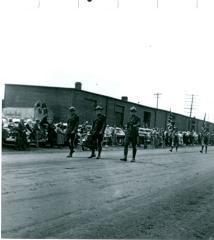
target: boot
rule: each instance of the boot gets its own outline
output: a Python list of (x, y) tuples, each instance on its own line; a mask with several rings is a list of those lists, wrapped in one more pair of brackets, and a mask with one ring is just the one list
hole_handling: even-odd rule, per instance
[(131, 162), (135, 162), (135, 158), (137, 150), (138, 149), (133, 149), (133, 156)]
[(93, 149), (92, 151), (91, 156), (87, 157), (90, 158), (96, 157), (95, 151)]
[(68, 156), (67, 154), (67, 158), (72, 158), (72, 156), (73, 152), (71, 150)]
[(202, 148), (200, 152), (203, 153), (204, 146), (202, 146)]
[(100, 149), (98, 150), (98, 154), (96, 158), (96, 159), (100, 159), (101, 157), (101, 153), (102, 149)]
[(128, 149), (126, 148), (124, 148), (124, 158), (119, 159), (122, 161), (127, 161)]

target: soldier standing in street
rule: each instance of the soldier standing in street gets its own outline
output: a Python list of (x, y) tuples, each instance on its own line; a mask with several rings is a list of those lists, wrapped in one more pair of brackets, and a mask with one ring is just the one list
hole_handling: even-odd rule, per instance
[(135, 162), (135, 158), (137, 150), (136, 146), (137, 144), (138, 133), (138, 129), (140, 126), (140, 119), (136, 114), (136, 109), (134, 106), (130, 108), (130, 115), (131, 115), (129, 120), (127, 124), (127, 130), (125, 138), (124, 149), (124, 158), (120, 159), (122, 161), (127, 161), (128, 149), (128, 145), (129, 147), (130, 141), (132, 143), (133, 153), (131, 162)]
[(79, 116), (74, 112), (76, 111), (75, 107), (71, 106), (69, 109), (71, 115), (70, 116), (70, 117), (67, 122), (67, 131), (66, 136), (67, 134), (67, 139), (69, 146), (70, 152), (68, 156), (66, 157), (72, 157), (72, 155), (74, 151), (74, 142), (79, 123)]
[(201, 148), (200, 152), (203, 153), (203, 150), (205, 146), (205, 153), (207, 153), (208, 143), (208, 138), (209, 134), (208, 129), (205, 125), (205, 127), (202, 127), (201, 138)]
[(104, 135), (104, 133), (106, 126), (106, 115), (105, 117), (102, 113), (103, 108), (101, 106), (97, 106), (95, 109), (96, 113), (96, 118), (93, 123), (91, 133), (91, 156), (88, 158), (91, 158), (96, 157), (95, 152), (96, 148), (98, 151), (97, 159), (100, 159), (101, 157), (102, 147), (102, 143)]
[(174, 147), (176, 148), (176, 152), (177, 152), (179, 144), (179, 141), (178, 130), (175, 126), (171, 133), (171, 147), (169, 151), (172, 152)]

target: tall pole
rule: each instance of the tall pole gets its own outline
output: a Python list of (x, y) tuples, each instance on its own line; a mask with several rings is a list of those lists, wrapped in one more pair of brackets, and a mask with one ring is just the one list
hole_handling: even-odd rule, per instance
[(191, 95), (191, 99), (190, 112), (190, 120), (192, 116), (193, 104), (194, 98), (194, 94)]
[(154, 124), (156, 128), (157, 116), (157, 111), (158, 107), (159, 97), (161, 94), (162, 93), (156, 93), (153, 95), (155, 95), (157, 100), (156, 101), (155, 117), (155, 123)]
[(186, 99), (185, 103), (187, 104), (187, 107), (184, 108), (188, 111), (187, 112), (189, 117), (188, 120), (188, 130), (191, 130), (192, 127), (191, 126), (192, 117), (193, 113), (197, 106), (196, 103), (197, 105), (197, 100), (196, 96), (198, 95), (192, 94), (191, 95), (187, 95), (190, 96)]
[(189, 123), (189, 130), (191, 130), (191, 120), (193, 107), (194, 95), (193, 93), (191, 96), (191, 101), (190, 110)]
[(161, 94), (162, 93), (157, 93), (153, 94), (156, 95), (156, 107), (158, 110), (158, 106), (159, 98)]

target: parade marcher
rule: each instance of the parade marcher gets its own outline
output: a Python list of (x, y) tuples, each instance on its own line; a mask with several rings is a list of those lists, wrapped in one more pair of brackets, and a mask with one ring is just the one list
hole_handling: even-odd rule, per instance
[(174, 147), (175, 147), (177, 152), (179, 144), (179, 139), (178, 132), (177, 128), (175, 128), (172, 130), (171, 137), (171, 149), (168, 151), (172, 152)]
[(127, 129), (125, 137), (124, 148), (124, 158), (120, 159), (122, 161), (127, 161), (128, 149), (128, 147), (131, 141), (133, 150), (132, 158), (131, 162), (135, 162), (135, 158), (137, 150), (136, 146), (137, 144), (138, 133), (138, 129), (140, 126), (140, 119), (136, 114), (136, 109), (135, 107), (131, 107), (130, 110), (130, 115), (131, 115), (129, 120), (127, 124)]
[(208, 139), (209, 133), (207, 128), (206, 127), (202, 127), (201, 136), (201, 148), (200, 152), (203, 153), (203, 150), (205, 146), (205, 153), (207, 153), (208, 143)]
[(24, 119), (20, 119), (20, 121), (17, 128), (17, 135), (16, 139), (17, 149), (20, 150), (25, 150), (27, 145), (26, 129), (25, 125), (24, 124)]
[(79, 117), (76, 113), (76, 111), (75, 107), (71, 106), (69, 109), (70, 113), (70, 117), (67, 122), (67, 134), (66, 132), (67, 137), (67, 141), (69, 145), (70, 152), (68, 156), (66, 157), (72, 157), (74, 150), (74, 142), (76, 135), (79, 123)]
[(95, 152), (96, 148), (98, 151), (97, 159), (100, 159), (101, 157), (102, 147), (102, 143), (104, 136), (104, 134), (106, 126), (106, 115), (105, 117), (102, 113), (103, 108), (101, 106), (97, 106), (95, 109), (96, 114), (96, 118), (93, 122), (91, 133), (91, 156), (88, 157), (91, 158), (96, 157)]

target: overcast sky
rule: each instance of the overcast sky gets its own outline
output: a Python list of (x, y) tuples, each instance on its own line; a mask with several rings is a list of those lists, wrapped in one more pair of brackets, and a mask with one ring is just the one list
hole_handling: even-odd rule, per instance
[(214, 36), (213, 32), (214, 14), (214, 5), (213, 0), (198, 0), (198, 8), (196, 8), (196, 0), (159, 0), (157, 9), (157, 0), (106, 0), (93, 0), (90, 4), (85, 0), (79, 0), (79, 9), (77, 0), (2, 0), (0, 4), (0, 83), (8, 83), (68, 87), (73, 87), (76, 81), (81, 81), (83, 90), (94, 92), (117, 98), (128, 96), (129, 101), (155, 107), (157, 102), (154, 93), (162, 93), (159, 100), (159, 108), (173, 111), (183, 114), (188, 113), (183, 109), (191, 104), (185, 102), (189, 94), (195, 94), (195, 104), (196, 110), (192, 115), (202, 119), (206, 111), (208, 121), (214, 121), (213, 93), (214, 67)]

